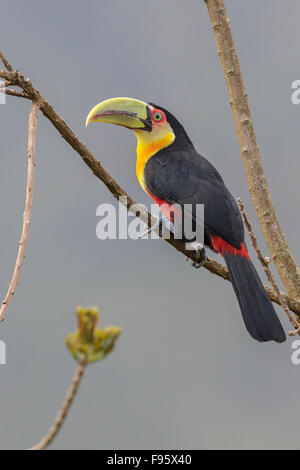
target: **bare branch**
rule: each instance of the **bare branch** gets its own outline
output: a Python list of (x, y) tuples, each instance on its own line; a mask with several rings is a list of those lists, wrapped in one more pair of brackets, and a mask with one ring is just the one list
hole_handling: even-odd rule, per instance
[[(145, 210), (143, 206), (139, 206), (123, 189), (113, 178), (110, 174), (88, 149), (86, 145), (82, 143), (65, 122), (55, 111), (49, 103), (42, 97), (37, 89), (33, 87), (32, 83), (27, 79), (18, 71), (9, 71), (0, 70), (0, 78), (8, 80), (16, 86), (19, 86), (29, 98), (38, 102), (41, 110), (54, 126), (60, 134), (80, 156), (87, 166), (90, 168), (94, 175), (102, 181), (113, 196), (118, 199), (125, 198), (127, 202), (126, 207), (129, 212), (134, 204), (135, 208), (134, 212), (148, 226), (154, 222), (151, 218), (150, 214)], [(212, 258), (208, 257), (204, 266), (210, 272), (226, 280), (230, 281), (229, 273), (226, 267)], [(178, 251), (182, 253), (192, 261), (195, 261), (195, 255), (194, 251), (185, 251), (185, 245), (179, 241), (181, 240), (170, 239), (165, 240), (174, 247)], [(291, 310), (300, 314), (300, 301), (284, 293), (281, 293), (285, 298)], [(279, 299), (274, 290), (268, 286), (264, 286), (272, 302), (280, 304)], [(138, 208), (138, 213), (135, 212)]]
[(27, 183), (25, 207), (23, 217), (23, 223), (21, 236), (19, 244), (19, 248), (14, 270), (11, 281), (9, 285), (7, 293), (2, 303), (0, 310), (0, 322), (4, 320), (6, 313), (19, 281), (20, 273), (25, 255), (27, 241), (31, 218), (33, 191), (35, 167), (35, 152), (36, 132), (39, 107), (37, 103), (33, 102), (30, 110), (28, 128), (28, 160)]
[(8, 71), (13, 71), (13, 68), (8, 62), (2, 51), (0, 49), (0, 59), (3, 63), (5, 67)]
[(11, 96), (20, 97), (28, 99), (30, 99), (30, 97), (23, 92), (18, 91), (13, 89), (7, 88), (1, 88), (0, 86), (0, 93), (4, 93)]
[(257, 256), (263, 268), (270, 283), (272, 284), (273, 288), (276, 293), (281, 305), (285, 312), (290, 322), (296, 331), (292, 332), (288, 332), (292, 335), (296, 334), (296, 332), (299, 332), (300, 324), (295, 320), (291, 314), (287, 303), (285, 299), (281, 294), (279, 288), (273, 275), (269, 267), (269, 259), (268, 261), (264, 258), (260, 249), (256, 238), (253, 231), (252, 226), (247, 216), (244, 205), (241, 198), (238, 198), (238, 204), (242, 213), (245, 225), (249, 233), (250, 238), (253, 246), (257, 254)]
[(278, 272), (289, 294), (296, 298), (300, 298), (300, 271), (297, 266), (278, 221), (268, 187), (254, 130), (253, 123), (238, 57), (232, 35), (229, 20), (226, 13), (224, 0), (205, 0), (218, 48), (218, 52), (223, 69), (233, 115), (250, 192), (264, 237)]
[[(299, 308), (300, 304), (299, 300), (296, 299), (281, 291), (280, 290), (280, 295), (284, 298), (287, 303), (289, 308), (295, 313), (299, 316)], [(281, 305), (279, 298), (275, 291), (269, 286), (264, 285), (264, 287), (270, 298), (270, 300), (279, 305)]]
[(66, 418), (73, 401), (75, 397), (84, 374), (87, 364), (86, 362), (81, 362), (77, 368), (70, 387), (67, 393), (59, 411), (51, 427), (45, 437), (44, 437), (36, 444), (27, 450), (44, 450), (53, 440), (61, 428)]

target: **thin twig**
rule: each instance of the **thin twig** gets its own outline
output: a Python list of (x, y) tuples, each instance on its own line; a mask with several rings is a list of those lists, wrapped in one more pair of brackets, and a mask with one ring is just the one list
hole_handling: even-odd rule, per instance
[(35, 150), (36, 136), (37, 120), (39, 108), (38, 104), (36, 102), (32, 102), (32, 104), (29, 116), (28, 131), (28, 148), (27, 152), (28, 156), (28, 164), (27, 179), (26, 196), (25, 207), (23, 217), (23, 222), (22, 231), (19, 244), (19, 248), (14, 270), (11, 281), (9, 285), (7, 293), (2, 303), (0, 310), (0, 322), (4, 320), (6, 313), (8, 307), (14, 294), (19, 281), (20, 273), (23, 264), (28, 236), (31, 218), (32, 205), (34, 180), (35, 166)]
[(13, 71), (13, 68), (9, 63), (1, 50), (0, 51), (0, 59), (3, 63), (5, 67), (8, 71)]
[(238, 198), (238, 204), (242, 214), (246, 228), (247, 228), (253, 246), (256, 252), (258, 258), (264, 270), (269, 281), (272, 285), (280, 301), (280, 303), (286, 314), (290, 322), (296, 331), (292, 332), (289, 332), (289, 334), (294, 335), (299, 332), (300, 324), (295, 320), (290, 312), (289, 308), (285, 299), (281, 294), (279, 288), (273, 275), (269, 267), (269, 264), (263, 256), (261, 251), (258, 245), (257, 239), (253, 231), (252, 226), (249, 220), (243, 203), (241, 198)]
[[(84, 143), (82, 143), (61, 117), (57, 114), (50, 104), (42, 97), (37, 89), (35, 89), (29, 79), (25, 80), (24, 76), (18, 71), (8, 71), (0, 70), (0, 78), (8, 80), (14, 85), (20, 87), (26, 94), (29, 98), (38, 102), (41, 110), (45, 116), (50, 121), (60, 134), (79, 155), (87, 166), (90, 168), (94, 175), (102, 181), (113, 196), (118, 199), (122, 198), (126, 198), (127, 203), (126, 208), (130, 211), (133, 204), (138, 212), (136, 214), (144, 223), (149, 224), (154, 222), (151, 218), (150, 214), (145, 210), (143, 206), (138, 205), (123, 189), (103, 166), (94, 156)], [(229, 273), (226, 267), (222, 264), (209, 257), (208, 257), (204, 266), (210, 272), (226, 280), (230, 281)], [(195, 261), (195, 255), (194, 251), (186, 251), (185, 246), (180, 240), (172, 239), (165, 240), (192, 261)], [(300, 314), (300, 301), (292, 296), (289, 296), (284, 293), (280, 293), (285, 296), (290, 309)], [(274, 290), (268, 286), (264, 286), (272, 302), (280, 304), (279, 299)]]
[(26, 93), (15, 90), (8, 88), (1, 88), (0, 86), (0, 93), (4, 93), (4, 94), (17, 97), (21, 97), (26, 99), (30, 99), (30, 98)]
[(250, 192), (261, 228), (276, 268), (289, 295), (300, 299), (300, 273), (278, 221), (267, 183), (256, 138), (250, 108), (237, 53), (231, 31), (230, 24), (226, 11), (224, 0), (205, 0), (218, 48), (218, 52), (223, 70), (233, 115)]
[(57, 415), (51, 427), (45, 437), (44, 437), (36, 444), (27, 450), (44, 450), (53, 440), (59, 431), (63, 424), (66, 418), (72, 403), (78, 390), (80, 384), (87, 365), (87, 362), (81, 362), (76, 369), (75, 374), (73, 378), (72, 383), (68, 391)]

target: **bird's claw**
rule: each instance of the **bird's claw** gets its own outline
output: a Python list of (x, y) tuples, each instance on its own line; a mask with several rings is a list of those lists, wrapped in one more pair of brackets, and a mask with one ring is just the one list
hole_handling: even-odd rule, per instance
[(160, 214), (159, 217), (155, 217), (155, 221), (153, 225), (145, 231), (139, 235), (139, 238), (143, 238), (149, 233), (158, 229), (159, 235), (162, 237), (166, 230), (167, 231), (167, 235), (169, 235), (171, 231), (173, 234), (175, 230), (174, 224), (170, 221), (162, 214)]
[(207, 257), (206, 251), (204, 247), (200, 247), (202, 248), (196, 250), (195, 259), (195, 260), (191, 262), (191, 265), (197, 269), (201, 268), (204, 265), (206, 261)]
[(155, 221), (153, 225), (148, 228), (143, 232), (140, 235), (139, 233), (139, 238), (143, 238), (149, 233), (153, 230), (154, 230), (159, 226), (160, 222), (160, 217), (155, 217)]

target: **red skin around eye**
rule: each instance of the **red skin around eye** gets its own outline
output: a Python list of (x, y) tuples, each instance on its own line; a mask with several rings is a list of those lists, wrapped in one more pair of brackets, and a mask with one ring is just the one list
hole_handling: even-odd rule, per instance
[[(166, 117), (163, 111), (162, 111), (158, 109), (153, 109), (151, 113), (151, 115), (152, 123), (155, 124), (165, 123), (166, 121)], [(162, 117), (159, 121), (156, 121), (154, 118), (155, 113), (159, 113), (163, 116)]]

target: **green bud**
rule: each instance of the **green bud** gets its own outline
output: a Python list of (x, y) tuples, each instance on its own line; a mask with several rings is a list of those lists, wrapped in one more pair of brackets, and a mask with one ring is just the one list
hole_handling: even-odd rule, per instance
[(76, 312), (78, 323), (78, 329), (73, 333), (69, 333), (66, 337), (66, 344), (69, 351), (77, 362), (85, 361), (89, 363), (99, 361), (112, 351), (121, 332), (121, 328), (114, 326), (109, 326), (103, 329), (96, 328), (99, 322), (99, 312), (97, 307), (85, 308), (80, 306), (76, 308)]

